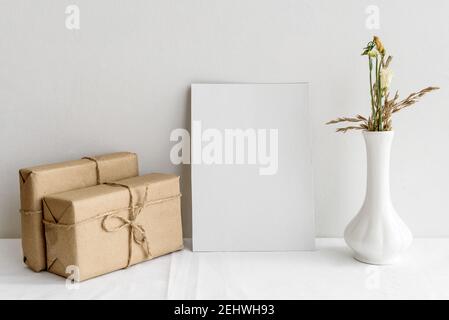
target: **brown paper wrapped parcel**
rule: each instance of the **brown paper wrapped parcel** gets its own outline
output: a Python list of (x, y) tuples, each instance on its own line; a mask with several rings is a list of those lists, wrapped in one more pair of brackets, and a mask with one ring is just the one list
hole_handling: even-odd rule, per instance
[(51, 195), (44, 198), (44, 221), (47, 246), (47, 271), (66, 277), (76, 268), (77, 281), (81, 281), (136, 264), (183, 248), (180, 199), (179, 176), (154, 173), (146, 175), (62, 193)]
[(87, 157), (83, 159), (22, 169), (19, 171), (20, 187), (21, 208), (22, 244), (24, 258), (24, 262), (34, 271), (41, 271), (46, 269), (46, 260), (44, 230), (42, 219), (42, 201), (43, 197), (50, 194), (62, 192), (96, 185), (105, 181), (114, 181), (136, 176), (138, 175), (138, 169), (137, 154), (126, 152), (120, 152), (111, 154), (94, 157)]

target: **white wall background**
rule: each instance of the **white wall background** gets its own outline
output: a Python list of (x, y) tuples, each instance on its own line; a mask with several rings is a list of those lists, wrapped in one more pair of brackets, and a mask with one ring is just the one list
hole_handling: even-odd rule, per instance
[[(449, 2), (445, 0), (418, 1), (302, 0), (121, 0), (0, 0), (0, 237), (20, 237), (20, 229), (17, 169), (21, 167), (76, 158), (86, 155), (121, 150), (135, 151), (140, 155), (141, 172), (164, 171), (182, 174), (184, 222), (187, 236), (190, 232), (189, 169), (171, 165), (169, 159), (171, 129), (189, 126), (189, 83), (196, 82), (286, 82), (310, 81), (315, 177), (317, 236), (341, 236), (345, 226), (362, 204), (365, 185), (365, 158), (363, 141), (360, 134), (336, 134), (322, 123), (337, 116), (369, 112), (366, 59), (360, 57), (361, 49), (374, 33), (380, 35), (395, 58), (392, 65), (396, 75), (393, 84), (403, 95), (431, 84), (441, 86), (442, 90), (394, 118), (396, 133), (392, 156), (392, 192), (396, 208), (416, 236), (449, 236), (449, 149)], [(81, 29), (70, 31), (65, 28), (65, 7), (76, 3), (81, 11)], [(378, 5), (380, 9), (380, 30), (368, 30), (365, 26), (367, 5)]]

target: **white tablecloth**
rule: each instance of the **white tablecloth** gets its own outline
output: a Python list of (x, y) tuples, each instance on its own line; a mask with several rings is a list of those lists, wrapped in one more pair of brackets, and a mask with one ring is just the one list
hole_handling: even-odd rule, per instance
[(46, 272), (34, 273), (24, 266), (21, 261), (20, 240), (5, 240), (0, 240), (0, 298), (5, 299), (257, 299), (349, 299), (380, 299), (384, 298), (411, 299), (449, 299), (449, 239), (416, 239), (412, 247), (398, 264), (391, 266), (373, 266), (357, 262), (351, 256), (351, 252), (345, 245), (343, 239), (318, 239), (316, 252), (273, 252), (261, 253), (247, 252), (225, 253), (193, 253), (190, 249), (190, 240), (186, 240), (186, 250), (162, 257), (74, 285), (67, 285), (64, 278)]

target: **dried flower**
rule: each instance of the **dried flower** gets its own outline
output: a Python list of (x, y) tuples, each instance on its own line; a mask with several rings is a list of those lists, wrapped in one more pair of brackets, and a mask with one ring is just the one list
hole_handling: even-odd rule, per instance
[(393, 76), (393, 74), (390, 68), (382, 68), (380, 71), (380, 77), (381, 89), (383, 90), (387, 90), (390, 86)]
[[(327, 124), (333, 124), (346, 122), (349, 126), (337, 128), (337, 132), (346, 132), (349, 130), (388, 131), (392, 130), (392, 115), (403, 109), (415, 104), (420, 98), (428, 93), (440, 89), (437, 87), (428, 87), (410, 95), (404, 99), (398, 102), (399, 96), (397, 92), (390, 100), (389, 89), (392, 80), (393, 74), (389, 66), (392, 60), (392, 56), (385, 57), (385, 49), (382, 43), (378, 37), (374, 36), (373, 40), (369, 42), (363, 50), (362, 55), (368, 56), (371, 106), (371, 115), (367, 118), (360, 115), (353, 117), (341, 117), (328, 122)], [(381, 87), (379, 88), (379, 82)]]
[(373, 50), (375, 46), (374, 42), (370, 41), (367, 45), (363, 50), (362, 55), (368, 55), (377, 54)]
[(374, 36), (373, 38), (373, 42), (374, 42), (376, 47), (380, 54), (381, 53), (383, 56), (385, 53), (385, 49), (382, 43), (379, 38), (380, 37)]

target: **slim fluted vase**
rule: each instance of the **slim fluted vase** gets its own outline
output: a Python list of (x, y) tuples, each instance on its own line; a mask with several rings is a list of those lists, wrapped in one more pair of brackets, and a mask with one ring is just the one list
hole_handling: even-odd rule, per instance
[(412, 241), (412, 235), (409, 229), (396, 212), (392, 204), (390, 193), (390, 174), (389, 170), (390, 166), (390, 153), (394, 132), (392, 131), (376, 132), (364, 131), (363, 134), (366, 145), (367, 157), (367, 186), (365, 200), (363, 205), (358, 214), (354, 217), (345, 230), (344, 237), (347, 244), (355, 253), (355, 258), (362, 262), (372, 264), (391, 264), (397, 261), (398, 257), (409, 247)]

